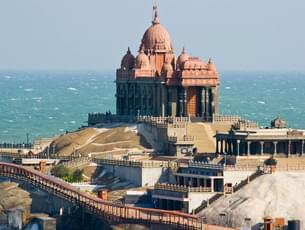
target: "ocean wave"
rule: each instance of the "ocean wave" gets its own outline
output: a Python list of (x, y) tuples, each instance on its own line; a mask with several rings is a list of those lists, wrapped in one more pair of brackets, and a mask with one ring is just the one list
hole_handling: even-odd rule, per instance
[(29, 92), (33, 91), (33, 89), (31, 88), (26, 88), (28, 89), (24, 89), (24, 91)]
[(48, 119), (52, 120), (54, 118), (51, 116), (49, 116)]
[(70, 88), (67, 88), (67, 90), (74, 91), (78, 91), (78, 89), (72, 87), (68, 87)]
[(36, 100), (41, 100), (43, 98), (41, 97), (34, 97), (31, 99)]
[(59, 129), (60, 132), (64, 132), (66, 130), (62, 129)]
[(75, 124), (77, 122), (75, 121), (70, 121), (71, 124)]
[(2, 76), (7, 79), (11, 79), (12, 77), (13, 76), (5, 75), (6, 76)]
[(56, 111), (60, 109), (58, 107), (54, 107), (54, 111), (55, 109)]
[(9, 101), (17, 101), (17, 98), (10, 98)]
[(263, 101), (257, 101), (257, 103), (262, 104), (267, 104)]
[(229, 86), (225, 87), (225, 89), (232, 89), (230, 88), (232, 87)]

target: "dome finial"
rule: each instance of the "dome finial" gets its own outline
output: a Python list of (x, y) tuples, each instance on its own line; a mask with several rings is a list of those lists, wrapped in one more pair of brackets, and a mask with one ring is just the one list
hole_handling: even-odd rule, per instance
[(154, 3), (153, 10), (153, 19), (152, 23), (153, 25), (158, 24), (160, 24), (160, 21), (158, 17), (157, 5), (155, 4)]
[(186, 50), (184, 46), (183, 46), (181, 54), (186, 54)]
[(130, 54), (131, 52), (129, 45), (128, 48), (127, 53)]

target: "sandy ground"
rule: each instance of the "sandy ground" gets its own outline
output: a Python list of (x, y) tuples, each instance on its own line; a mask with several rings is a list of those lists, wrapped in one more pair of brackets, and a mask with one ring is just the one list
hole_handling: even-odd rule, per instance
[(13, 182), (1, 182), (0, 185), (0, 222), (5, 221), (6, 219), (5, 211), (9, 209), (21, 208), (30, 209), (31, 203), (32, 205), (32, 200), (29, 193), (25, 191), (18, 187), (18, 184)]
[(88, 128), (78, 131), (66, 134), (59, 137), (51, 144), (56, 146), (56, 153), (65, 156), (70, 155), (74, 152), (85, 156), (91, 153), (107, 152), (117, 150), (126, 150), (130, 149), (142, 151), (146, 148), (150, 148), (150, 144), (146, 140), (144, 137), (139, 134), (135, 126), (129, 126), (122, 124), (118, 127), (96, 128)]
[[(234, 194), (224, 197), (210, 205), (207, 209), (203, 210), (201, 214), (206, 217), (209, 223), (219, 224), (223, 224), (227, 223), (229, 226), (236, 227), (244, 226), (245, 222), (245, 218), (251, 218), (251, 226), (263, 222), (263, 217), (267, 216), (278, 217), (283, 217), (287, 220), (294, 219), (300, 219), (302, 224), (302, 229), (304, 229), (305, 217), (305, 172), (277, 172), (274, 174), (269, 174), (261, 176)], [(225, 213), (225, 217), (220, 217), (219, 213)]]

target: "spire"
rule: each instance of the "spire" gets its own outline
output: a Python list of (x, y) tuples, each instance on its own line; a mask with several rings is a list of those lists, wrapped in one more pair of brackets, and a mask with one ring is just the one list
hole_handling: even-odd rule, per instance
[(130, 54), (131, 52), (129, 45), (128, 47), (127, 54)]
[(181, 55), (182, 54), (186, 54), (186, 50), (184, 46), (182, 49)]
[(158, 24), (160, 24), (160, 21), (158, 17), (158, 13), (156, 3), (153, 7), (153, 19), (152, 23), (153, 25)]
[(212, 59), (210, 58), (209, 57), (208, 64), (212, 64)]

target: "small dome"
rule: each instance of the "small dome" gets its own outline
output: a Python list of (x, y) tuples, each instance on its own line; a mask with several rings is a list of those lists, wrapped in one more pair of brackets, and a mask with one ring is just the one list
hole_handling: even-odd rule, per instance
[(150, 65), (148, 57), (144, 52), (142, 49), (138, 55), (137, 54), (136, 61), (136, 68), (143, 69), (150, 69)]
[(155, 13), (154, 19), (152, 22), (152, 26), (149, 27), (145, 32), (142, 39), (141, 46), (144, 50), (144, 51), (153, 50), (164, 50), (168, 51), (172, 50), (172, 45), (169, 33), (167, 31), (162, 25), (161, 27), (160, 21), (157, 14), (156, 10)]
[(196, 70), (200, 70), (205, 69), (207, 68), (207, 64), (203, 62), (203, 61), (196, 57), (191, 57), (186, 61), (185, 61), (183, 65), (183, 69)]
[(121, 68), (124, 69), (132, 69), (134, 66), (135, 62), (135, 58), (132, 54), (129, 47), (128, 48), (127, 52), (122, 59), (121, 64)]
[(286, 121), (285, 121), (279, 117), (278, 117), (272, 121), (271, 122), (271, 128), (286, 128), (288, 127)]
[(189, 56), (186, 52), (185, 48), (183, 48), (182, 51), (177, 60), (177, 67), (180, 68), (178, 69), (183, 68), (184, 63), (189, 59)]
[(161, 72), (164, 73), (172, 72), (173, 71), (173, 67), (168, 59), (163, 65), (162, 68)]
[(208, 70), (213, 71), (217, 71), (215, 64), (213, 63), (211, 58), (210, 57), (207, 65), (208, 69)]

